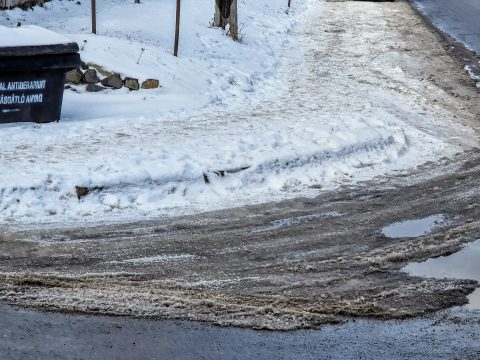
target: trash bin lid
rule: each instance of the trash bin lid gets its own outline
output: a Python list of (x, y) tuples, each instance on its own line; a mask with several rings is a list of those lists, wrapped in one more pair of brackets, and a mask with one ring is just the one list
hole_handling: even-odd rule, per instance
[(2, 35), (0, 38), (0, 58), (11, 57), (19, 57), (45, 55), (56, 55), (76, 53), (79, 49), (76, 43), (65, 37), (56, 33), (40, 27), (31, 25), (27, 25), (15, 28), (0, 26), (0, 32)]

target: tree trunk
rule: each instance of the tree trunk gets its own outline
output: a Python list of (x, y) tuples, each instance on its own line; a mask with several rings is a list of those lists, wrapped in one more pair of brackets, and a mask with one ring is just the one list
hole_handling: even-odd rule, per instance
[(238, 0), (215, 0), (215, 9), (214, 26), (221, 27), (225, 29), (228, 24), (231, 37), (235, 40), (239, 40), (238, 29), (237, 1)]

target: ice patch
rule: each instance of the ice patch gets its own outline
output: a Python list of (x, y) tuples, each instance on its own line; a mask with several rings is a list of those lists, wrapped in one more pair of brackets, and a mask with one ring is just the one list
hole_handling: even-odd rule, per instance
[(417, 237), (425, 235), (431, 232), (435, 229), (443, 226), (448, 225), (449, 221), (443, 214), (436, 214), (425, 218), (413, 220), (409, 220), (392, 224), (382, 229), (382, 234), (385, 236), (391, 238), (406, 238)]
[(272, 221), (270, 226), (256, 228), (252, 232), (256, 233), (260, 233), (279, 229), (285, 227), (303, 223), (307, 222), (314, 219), (320, 218), (333, 217), (337, 217), (342, 215), (337, 212), (322, 212), (324, 213), (319, 213), (308, 215), (295, 217), (291, 217), (283, 219)]
[(201, 259), (201, 257), (189, 254), (181, 254), (177, 255), (163, 255), (148, 257), (128, 259), (119, 261), (110, 262), (116, 264), (141, 264), (160, 263), (180, 261), (191, 260)]
[[(421, 263), (411, 263), (402, 269), (410, 275), (442, 279), (446, 278), (463, 279), (470, 279), (480, 281), (480, 239), (466, 246), (460, 251), (454, 254), (448, 256), (431, 259)], [(470, 310), (480, 310), (480, 289), (478, 289), (469, 296), (469, 304), (465, 307)]]
[[(468, 65), (464, 67), (466, 68), (465, 69), (469, 75), (476, 83), (476, 87), (480, 89), (480, 76), (476, 75), (476, 73), (472, 67), (473, 66)], [(480, 65), (480, 62), (479, 63)]]

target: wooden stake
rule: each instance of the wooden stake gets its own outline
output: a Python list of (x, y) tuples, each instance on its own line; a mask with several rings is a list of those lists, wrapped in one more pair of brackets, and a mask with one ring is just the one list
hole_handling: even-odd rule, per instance
[(230, 34), (233, 40), (237, 41), (239, 40), (238, 23), (238, 15), (237, 4), (237, 0), (233, 0), (231, 5), (229, 22), (230, 28), (229, 27)]
[(291, 5), (291, 0), (288, 0), (288, 6), (290, 9)]
[(178, 56), (179, 37), (180, 25), (180, 16), (181, 4), (181, 0), (177, 0), (176, 5), (177, 3), (176, 10), (176, 25), (175, 32), (174, 51), (174, 56)]
[(91, 0), (91, 10), (92, 28), (92, 33), (95, 34), (96, 34), (96, 0)]

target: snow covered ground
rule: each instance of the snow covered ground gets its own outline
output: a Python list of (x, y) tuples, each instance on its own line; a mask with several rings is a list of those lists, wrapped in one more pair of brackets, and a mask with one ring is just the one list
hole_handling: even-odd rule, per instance
[[(405, 170), (479, 144), (470, 127), (462, 125), (450, 95), (421, 76), (413, 76), (421, 59), (396, 29), (409, 26), (404, 18), (419, 22), (405, 3), (331, 3), (324, 1), (296, 0), (292, 12), (286, 12), (286, 1), (240, 1), (241, 42), (232, 42), (221, 29), (212, 28), (213, 0), (186, 0), (182, 2), (183, 11), (179, 59), (172, 56), (174, 1), (143, 0), (140, 5), (128, 0), (106, 0), (98, 3), (98, 35), (89, 35), (89, 2), (54, 1), (25, 12), (19, 9), (0, 13), (0, 24), (14, 26), (18, 22), (43, 26), (79, 42), (83, 60), (141, 80), (152, 77), (160, 80), (161, 89), (129, 92), (125, 89), (92, 94), (80, 89), (66, 91), (62, 121), (54, 124), (18, 124), (0, 125), (0, 219), (6, 227), (23, 224), (116, 221), (175, 215), (269, 201), (302, 195), (313, 196), (321, 189), (330, 189), (397, 170)], [(100, 189), (79, 200), (74, 192), (76, 186)], [(423, 25), (416, 25), (421, 36), (434, 38)], [(429, 40), (435, 51), (437, 45)]]

